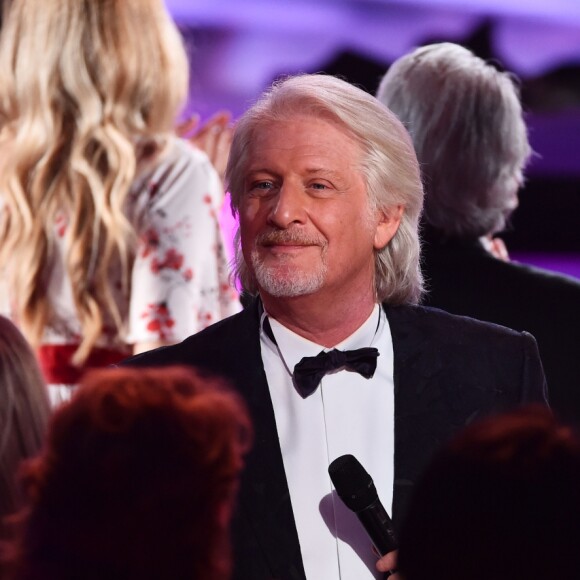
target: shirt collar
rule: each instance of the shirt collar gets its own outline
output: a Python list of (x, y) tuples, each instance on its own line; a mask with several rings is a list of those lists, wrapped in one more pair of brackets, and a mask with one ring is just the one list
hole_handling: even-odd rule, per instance
[[(273, 350), (277, 350), (284, 363), (291, 373), (295, 365), (305, 356), (317, 356), (322, 350), (327, 351), (332, 350), (309, 340), (295, 333), (273, 318), (269, 316), (262, 305), (260, 309), (260, 319), (261, 337)], [(349, 336), (333, 347), (342, 350), (349, 350), (372, 346), (385, 323), (385, 315), (379, 304), (375, 304), (372, 312), (362, 325)], [(264, 328), (264, 321), (267, 316), (275, 341), (271, 340)]]

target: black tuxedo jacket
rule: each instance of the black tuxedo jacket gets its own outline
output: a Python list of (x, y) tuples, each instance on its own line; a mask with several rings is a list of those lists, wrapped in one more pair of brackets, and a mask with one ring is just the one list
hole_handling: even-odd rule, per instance
[(548, 386), (551, 407), (563, 420), (575, 422), (580, 428), (580, 280), (514, 262), (503, 262), (490, 255), (477, 240), (439, 239), (433, 233), (422, 246), (422, 265), (428, 290), (423, 303), (449, 312), (499, 324), (520, 331), (530, 332), (536, 338)]
[[(407, 306), (385, 308), (393, 338), (395, 399), (395, 447), (393, 521), (399, 527), (407, 499), (412, 487), (435, 450), (457, 430), (478, 416), (508, 409), (524, 402), (546, 401), (544, 377), (534, 338), (530, 335), (431, 309)], [(236, 315), (215, 324), (177, 345), (161, 348), (132, 358), (125, 365), (154, 366), (177, 364), (193, 365), (228, 378), (247, 403), (255, 427), (255, 442), (242, 475), (237, 508), (232, 525), (234, 556), (234, 578), (246, 580), (304, 580), (305, 576), (268, 386), (261, 358), (257, 302)], [(376, 442), (376, 452), (381, 453), (381, 442)]]

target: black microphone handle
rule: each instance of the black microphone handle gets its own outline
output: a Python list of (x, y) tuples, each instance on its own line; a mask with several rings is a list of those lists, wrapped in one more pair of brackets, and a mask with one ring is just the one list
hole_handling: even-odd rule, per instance
[(359, 511), (355, 512), (368, 534), (375, 547), (381, 555), (383, 555), (398, 548), (398, 544), (395, 537), (392, 521), (378, 498), (367, 507)]

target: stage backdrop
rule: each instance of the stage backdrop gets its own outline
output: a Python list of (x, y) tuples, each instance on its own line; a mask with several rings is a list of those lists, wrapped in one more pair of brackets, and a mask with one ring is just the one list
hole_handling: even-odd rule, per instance
[(189, 50), (192, 69), (190, 99), (186, 114), (197, 110), (204, 118), (220, 109), (229, 109), (237, 117), (271, 81), (282, 75), (300, 72), (326, 72), (339, 75), (373, 93), (381, 76), (392, 61), (415, 46), (436, 41), (448, 40), (465, 45), (484, 58), (493, 59), (520, 77), (532, 145), (536, 153), (529, 170), (529, 179), (521, 195), (521, 206), (514, 216), (512, 229), (504, 235), (514, 257), (580, 276), (580, 0), (382, 0), (165, 0), (182, 30)]

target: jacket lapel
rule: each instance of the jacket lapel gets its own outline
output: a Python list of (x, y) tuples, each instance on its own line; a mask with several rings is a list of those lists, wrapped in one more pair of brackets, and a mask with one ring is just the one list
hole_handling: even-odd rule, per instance
[(256, 557), (265, 559), (272, 578), (282, 578), (290, 580), (304, 580), (305, 576), (300, 549), (279, 442), (272, 403), (261, 357), (259, 318), (257, 303), (251, 305), (240, 315), (238, 328), (224, 335), (224, 340), (232, 340), (231, 351), (236, 361), (231, 371), (233, 376), (237, 377), (236, 384), (246, 403), (254, 424), (254, 441), (252, 449), (246, 459), (246, 465), (242, 475), (239, 497), (239, 509), (233, 523), (233, 532), (236, 537), (234, 544), (242, 547), (235, 561), (246, 560), (246, 565), (240, 567), (247, 570), (258, 563), (247, 561)]
[(440, 406), (442, 393), (435, 377), (441, 373), (441, 363), (433, 348), (433, 344), (421, 323), (421, 316), (417, 316), (417, 309), (405, 306), (394, 307), (384, 306), (388, 319), (393, 342), (394, 358), (395, 444), (393, 506), (393, 518), (396, 528), (400, 526), (413, 487), (437, 444), (437, 434), (441, 420), (436, 408)]

